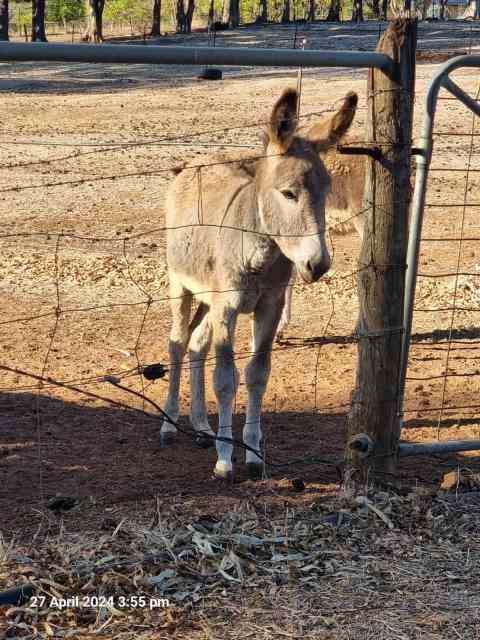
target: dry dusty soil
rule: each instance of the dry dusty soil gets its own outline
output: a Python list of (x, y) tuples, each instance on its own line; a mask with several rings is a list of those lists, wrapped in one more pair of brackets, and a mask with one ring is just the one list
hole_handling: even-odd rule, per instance
[[(19, 545), (37, 531), (38, 540), (63, 532), (87, 535), (80, 556), (86, 558), (94, 536), (113, 517), (113, 531), (123, 518), (137, 522), (171, 512), (213, 518), (251, 508), (265, 515), (312, 508), (314, 501), (334, 498), (340, 485), (337, 468), (315, 461), (268, 468), (268, 478), (255, 484), (247, 480), (238, 450), (236, 484), (226, 487), (211, 479), (215, 452), (200, 450), (184, 435), (170, 449), (160, 449), (158, 419), (127, 408), (152, 409), (143, 401), (102, 381), (104, 374), (124, 375), (124, 384), (162, 404), (167, 391), (164, 379), (151, 383), (128, 373), (141, 364), (166, 361), (169, 326), (168, 279), (165, 260), (164, 198), (173, 167), (211, 161), (215, 153), (253, 153), (259, 144), (259, 134), (279, 93), (298, 82), (296, 71), (277, 68), (226, 68), (222, 82), (197, 81), (198, 68), (77, 64), (0, 64), (2, 126), (0, 134), (0, 364), (0, 483), (1, 530), (5, 539), (6, 585), (19, 581), (7, 542), (13, 538)], [(436, 122), (435, 151), (429, 184), (402, 438), (411, 441), (480, 437), (478, 413), (480, 382), (480, 180), (479, 123), (460, 103), (442, 92)], [(274, 460), (288, 463), (305, 457), (342, 459), (345, 440), (345, 426), (356, 367), (357, 346), (352, 336), (358, 309), (355, 274), (359, 243), (355, 234), (331, 231), (333, 266), (328, 276), (314, 286), (294, 285), (292, 322), (283, 341), (275, 345), (271, 378), (263, 408), (266, 453)], [(334, 109), (347, 91), (355, 90), (361, 98), (353, 139), (362, 142), (366, 103), (366, 71), (310, 68), (303, 73), (301, 121), (312, 124)], [(480, 37), (469, 23), (422, 26), (415, 107), (415, 137), (419, 134), (427, 84), (447, 56), (475, 49)], [(313, 26), (296, 34), (307, 39), (307, 48), (373, 49), (381, 26), (370, 24), (359, 28)], [(408, 487), (435, 487), (445, 472), (458, 466), (478, 469), (477, 457), (463, 454), (401, 463), (396, 480)], [(239, 637), (369, 637), (369, 625), (348, 635), (348, 626), (337, 627), (333, 612), (307, 630), (280, 627), (263, 635), (260, 619)], [(293, 46), (294, 29), (245, 29), (219, 35), (218, 46)], [(198, 624), (186, 633), (183, 621), (168, 622), (162, 612), (165, 635), (177, 633), (193, 638), (228, 637), (235, 629), (207, 631), (191, 613)], [(375, 637), (456, 637), (434, 629), (431, 636), (398, 621), (394, 634), (381, 627)], [(235, 352), (241, 372), (250, 349), (248, 318), (241, 319)], [(453, 78), (472, 95), (480, 95), (479, 75), (477, 69), (456, 71)], [(123, 406), (36, 380), (28, 374), (70, 383), (80, 389), (129, 406)], [(55, 496), (72, 497), (76, 504), (61, 517), (47, 506)], [(235, 433), (239, 437), (245, 408), (245, 388), (241, 384), (236, 402)], [(181, 40), (170, 36), (160, 42), (205, 45), (204, 33)], [(215, 424), (215, 404), (210, 382), (213, 359), (207, 361), (209, 411)], [(188, 426), (188, 386), (182, 388), (182, 426)], [(307, 489), (295, 494), (290, 479), (301, 476)], [(474, 638), (474, 626), (466, 626), (460, 638)], [(140, 628), (130, 637), (158, 637)], [(82, 633), (102, 626), (88, 619)], [(28, 632), (10, 627), (11, 638)], [(303, 596), (288, 605), (293, 611)]]

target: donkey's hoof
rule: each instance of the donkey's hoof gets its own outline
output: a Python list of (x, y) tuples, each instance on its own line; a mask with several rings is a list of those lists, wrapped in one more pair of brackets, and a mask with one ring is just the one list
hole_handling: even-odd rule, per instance
[(264, 471), (264, 467), (262, 463), (250, 462), (246, 464), (248, 478), (251, 480), (258, 480), (263, 478)]
[(214, 474), (213, 475), (214, 479), (229, 483), (234, 483), (234, 475), (233, 470), (222, 465), (217, 465), (214, 470)]
[(168, 431), (170, 432), (165, 432), (160, 434), (160, 444), (162, 448), (167, 447), (175, 443), (176, 438), (176, 434), (174, 432)]
[(211, 448), (214, 443), (214, 434), (210, 434), (203, 432), (196, 435), (195, 441), (198, 447), (204, 449)]

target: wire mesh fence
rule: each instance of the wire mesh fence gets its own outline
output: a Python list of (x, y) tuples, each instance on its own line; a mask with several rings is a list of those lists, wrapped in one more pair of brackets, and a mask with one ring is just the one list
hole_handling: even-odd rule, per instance
[[(448, 127), (434, 131), (435, 147), (428, 186), (425, 219), (435, 221), (424, 234), (418, 276), (419, 280), (415, 309), (417, 326), (421, 332), (429, 320), (436, 325), (429, 338), (430, 344), (413, 345), (411, 355), (407, 386), (411, 400), (406, 405), (406, 415), (410, 418), (416, 417), (434, 439), (452, 439), (452, 429), (447, 427), (456, 426), (455, 437), (479, 435), (476, 414), (478, 389), (475, 380), (479, 373), (475, 365), (478, 333), (478, 273), (475, 222), (480, 203), (477, 198), (479, 169), (475, 141), (478, 134), (478, 118), (457, 101), (448, 100), (448, 108), (451, 116)], [(422, 375), (422, 365), (427, 359), (431, 362), (429, 375)], [(445, 96), (439, 95), (439, 109), (443, 109)], [(478, 102), (480, 88), (472, 86)]]
[[(108, 123), (108, 135), (90, 130), (89, 110), (93, 108), (102, 126), (101, 108), (86, 101), (78, 108), (68, 104), (77, 121), (69, 127), (65, 113), (61, 113), (62, 129), (49, 118), (36, 136), (18, 120), (0, 139), (3, 160), (0, 191), (7, 204), (2, 242), (3, 317), (0, 322), (3, 349), (1, 387), (6, 441), (2, 448), (7, 458), (19, 456), (29, 481), (28, 497), (43, 505), (56, 491), (73, 491), (79, 481), (93, 494), (119, 491), (117, 469), (126, 470), (132, 460), (143, 471), (137, 481), (144, 491), (157, 479), (180, 481), (185, 473), (177, 468), (181, 459), (197, 471), (210, 465), (197, 453), (160, 454), (157, 446), (160, 423), (147, 401), (112, 385), (104, 376), (114, 376), (123, 385), (161, 404), (165, 394), (162, 381), (152, 382), (140, 375), (145, 366), (158, 361), (166, 364), (170, 300), (165, 260), (164, 196), (173, 171), (180, 166), (200, 171), (215, 163), (239, 162), (211, 157), (215, 150), (259, 159), (265, 154), (257, 136), (267, 123), (274, 90), (261, 98), (262, 118), (252, 118), (247, 105), (231, 125), (232, 95), (212, 127), (187, 111), (201, 90), (181, 86), (177, 89), (186, 121), (172, 117), (166, 102), (158, 113), (139, 95), (134, 133)], [(459, 103), (446, 103), (453, 116), (439, 132), (426, 211), (432, 220), (426, 227), (407, 391), (405, 438), (429, 440), (432, 430), (443, 437), (444, 428), (454, 425), (459, 438), (479, 434), (475, 417), (477, 334), (475, 215), (479, 206), (475, 140), (478, 124), (455, 114), (465, 112)], [(275, 344), (271, 386), (266, 398), (265, 445), (268, 458), (284, 470), (301, 458), (318, 469), (325, 461), (335, 466), (343, 456), (343, 433), (351, 402), (356, 360), (356, 289), (358, 240), (343, 233), (351, 215), (331, 222), (328, 236), (334, 269), (312, 289), (298, 282), (294, 287), (292, 324), (283, 341)], [(307, 88), (299, 123), (309, 125), (333, 112), (333, 101), (312, 109), (313, 84)], [(251, 355), (249, 327), (241, 322), (235, 356), (241, 369)], [(241, 385), (235, 402), (238, 415), (243, 413), (246, 389)], [(202, 98), (205, 110), (219, 102), (206, 91)], [(59, 100), (46, 98), (34, 110), (51, 109)], [(349, 143), (352, 147), (365, 144), (364, 135), (355, 132)], [(118, 97), (114, 99), (119, 112), (124, 99), (132, 110), (131, 99)], [(205, 364), (209, 374), (216, 362), (210, 354)], [(213, 393), (209, 387), (209, 410), (215, 412)], [(188, 412), (188, 391), (183, 396), (182, 412)], [(157, 457), (166, 468), (155, 471)], [(365, 111), (360, 107), (357, 120), (361, 123)], [(200, 464), (192, 463), (193, 454), (200, 458)], [(352, 213), (364, 216), (365, 208)], [(87, 479), (92, 464), (96, 471)]]
[[(165, 391), (137, 374), (159, 354), (165, 363), (169, 318), (169, 301), (165, 262), (165, 226), (162, 222), (165, 187), (171, 179), (171, 169), (179, 166), (179, 154), (189, 154), (185, 165), (197, 171), (228, 160), (195, 161), (196, 152), (219, 145), (229, 151), (259, 159), (265, 154), (257, 136), (269, 121), (265, 117), (252, 123), (249, 116), (243, 124), (224, 127), (199, 128), (199, 132), (148, 137), (143, 141), (110, 141), (105, 144), (76, 140), (3, 138), (1, 143), (7, 160), (3, 165), (2, 193), (16, 213), (11, 229), (5, 229), (2, 236), (7, 308), (0, 325), (6, 354), (2, 364), (2, 391), (5, 403), (14, 402), (15, 418), (8, 422), (19, 436), (16, 425), (34, 423), (32, 451), (38, 455), (34, 473), (41, 498), (52, 495), (52, 467), (57, 457), (55, 438), (66, 414), (82, 430), (83, 445), (105, 453), (112, 438), (117, 442), (133, 435), (124, 422), (134, 424), (148, 442), (158, 438), (159, 420), (146, 415), (140, 421), (127, 408), (150, 409), (148, 404), (109, 385), (104, 375), (112, 376), (161, 403)], [(320, 392), (325, 347), (353, 346), (354, 313), (344, 319), (343, 325), (331, 324), (336, 312), (335, 291), (344, 293), (344, 303), (354, 300), (356, 267), (352, 258), (350, 272), (329, 274), (315, 294), (320, 308), (309, 317), (310, 331), (305, 334), (296, 292), (293, 325), (298, 327), (297, 334), (274, 346), (278, 386), (267, 401), (270, 413), (281, 411), (287, 422), (298, 423), (299, 393), (311, 416), (323, 412), (337, 414), (348, 405), (332, 395), (330, 404)], [(300, 457), (317, 464), (324, 458), (323, 447), (279, 451), (267, 423), (266, 438), (268, 459), (285, 470)], [(235, 358), (241, 369), (252, 353), (247, 328), (242, 326)], [(335, 103), (323, 108), (300, 113), (300, 122), (309, 125), (333, 112)], [(70, 467), (81, 466), (68, 443), (72, 435), (71, 424), (60, 439), (72, 455)], [(297, 361), (299, 379), (294, 383), (280, 372)], [(90, 408), (104, 406), (94, 420), (101, 428), (88, 429)], [(330, 224), (331, 250), (335, 249), (336, 226), (344, 226), (346, 219)], [(242, 387), (236, 404), (239, 412), (245, 399)], [(210, 373), (216, 357), (209, 355), (205, 364)], [(132, 208), (138, 221), (130, 224)], [(105, 410), (105, 400), (117, 410)], [(299, 282), (295, 291), (306, 290)], [(211, 391), (209, 407), (214, 410)], [(135, 164), (135, 171), (125, 169)], [(110, 415), (117, 415), (112, 425)]]

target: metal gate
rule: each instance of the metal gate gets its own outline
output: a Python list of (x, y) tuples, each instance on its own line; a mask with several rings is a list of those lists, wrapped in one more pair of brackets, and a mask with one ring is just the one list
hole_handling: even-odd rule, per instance
[[(466, 55), (451, 59), (443, 65), (430, 82), (425, 103), (425, 110), (418, 148), (412, 150), (416, 159), (416, 178), (412, 206), (408, 247), (404, 313), (404, 337), (403, 341), (400, 377), (400, 394), (399, 413), (403, 417), (405, 391), (411, 336), (422, 228), (426, 201), (427, 185), (432, 156), (435, 117), (440, 89), (445, 89), (476, 115), (480, 117), (480, 102), (472, 98), (449, 77), (454, 70), (462, 68), (480, 68), (480, 55)], [(436, 442), (421, 444), (399, 444), (399, 456), (421, 455), (480, 449), (480, 440), (464, 440)], [(480, 206), (480, 202), (473, 206)]]

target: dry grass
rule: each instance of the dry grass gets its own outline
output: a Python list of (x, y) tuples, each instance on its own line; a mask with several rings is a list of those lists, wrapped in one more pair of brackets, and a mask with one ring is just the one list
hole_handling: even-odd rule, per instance
[[(183, 638), (195, 639), (300, 638), (400, 640), (405, 638), (437, 639), (444, 638), (479, 639), (480, 607), (480, 507), (477, 494), (453, 495), (417, 490), (403, 497), (384, 492), (361, 497), (318, 498), (300, 511), (288, 508), (273, 515), (250, 500), (234, 511), (214, 517), (200, 513), (155, 509), (140, 522), (131, 520), (119, 513), (104, 520), (101, 532), (68, 532), (60, 518), (56, 534), (37, 538), (30, 546), (2, 542), (0, 583), (5, 587), (31, 582), (46, 602), (37, 608), (27, 605), (2, 611), (0, 624), (5, 630), (5, 638), (88, 638), (101, 637), (129, 639)], [(56, 607), (54, 598), (103, 596), (107, 602), (97, 608)], [(127, 607), (121, 598), (143, 597), (147, 606)], [(169, 607), (147, 607), (160, 598), (168, 599)]]

